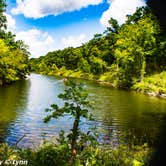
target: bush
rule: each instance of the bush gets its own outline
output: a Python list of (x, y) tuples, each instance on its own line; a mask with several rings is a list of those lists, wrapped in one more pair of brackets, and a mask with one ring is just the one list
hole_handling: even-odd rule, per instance
[(158, 74), (153, 75), (145, 78), (143, 82), (139, 82), (133, 85), (132, 89), (143, 92), (153, 92), (157, 94), (166, 94), (166, 72), (165, 71)]
[(148, 160), (151, 155), (152, 150), (145, 144), (141, 146), (133, 146), (129, 148), (127, 145), (119, 145), (121, 146), (114, 148), (109, 147), (111, 146), (100, 146), (96, 147), (92, 146), (86, 146), (84, 149), (80, 150), (73, 163), (70, 162), (70, 147), (64, 142), (60, 144), (56, 144), (52, 142), (45, 142), (44, 144), (36, 149), (17, 149), (13, 147), (10, 147), (6, 144), (1, 144), (0, 147), (0, 160), (3, 161), (10, 159), (11, 160), (21, 160), (28, 161), (28, 166), (86, 166), (131, 166), (139, 166), (146, 165), (148, 164)]

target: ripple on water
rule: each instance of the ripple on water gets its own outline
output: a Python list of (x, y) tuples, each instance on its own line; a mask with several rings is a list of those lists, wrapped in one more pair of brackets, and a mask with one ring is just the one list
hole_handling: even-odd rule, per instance
[[(61, 78), (31, 74), (29, 80), (13, 84), (5, 88), (0, 88), (0, 105), (3, 105), (3, 108), (0, 108), (0, 140), (6, 139), (4, 140), (14, 145), (25, 133), (25, 136), (18, 146), (28, 146), (32, 147), (42, 141), (45, 134), (47, 139), (51, 136), (57, 136), (60, 130), (64, 130), (68, 133), (72, 125), (72, 119), (67, 119), (70, 117), (65, 117), (58, 120), (53, 120), (48, 124), (43, 123), (43, 118), (48, 114), (44, 111), (52, 104), (57, 102), (60, 107), (64, 103), (56, 96), (60, 93), (64, 91), (64, 86)], [(163, 100), (154, 99), (147, 96), (129, 92), (113, 89), (96, 84), (88, 81), (74, 79), (76, 81), (85, 83), (90, 95), (89, 100), (93, 102), (95, 109), (91, 110), (94, 116), (95, 120), (94, 122), (86, 121), (82, 121), (81, 126), (81, 130), (88, 131), (90, 127), (96, 126), (100, 134), (98, 139), (102, 142), (116, 142), (118, 139), (121, 132), (131, 130), (133, 134), (142, 135), (146, 134), (149, 138), (154, 138), (156, 132), (164, 122), (162, 119), (165, 115), (166, 102)]]

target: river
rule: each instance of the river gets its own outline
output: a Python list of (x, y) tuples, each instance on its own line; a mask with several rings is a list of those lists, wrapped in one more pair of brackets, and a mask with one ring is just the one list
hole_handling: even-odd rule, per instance
[[(94, 110), (90, 110), (94, 114), (95, 121), (87, 121), (83, 120), (81, 123), (81, 129), (86, 132), (88, 128), (96, 126), (97, 130), (99, 133), (99, 139), (101, 143), (111, 143), (115, 144), (121, 141), (132, 142), (139, 144), (146, 142), (153, 146), (157, 138), (157, 134), (164, 125), (164, 119), (166, 116), (166, 100), (148, 96), (134, 92), (114, 89), (112, 88), (100, 85), (92, 81), (88, 81), (80, 79), (74, 79), (74, 81), (84, 83), (90, 95), (89, 99), (94, 103)], [(43, 135), (47, 138), (56, 137), (61, 129), (67, 132), (72, 128), (72, 119), (67, 116), (56, 120), (56, 118), (46, 125), (43, 121), (43, 119), (47, 114), (45, 111), (51, 104), (56, 103), (61, 106), (63, 103), (57, 96), (58, 94), (63, 92), (64, 88), (62, 78), (58, 77), (35, 74), (31, 74), (29, 79), (16, 82), (10, 85), (4, 87), (0, 87), (0, 142), (6, 142), (13, 145), (23, 136), (25, 136), (18, 145), (21, 147), (32, 147), (38, 145), (43, 139)]]

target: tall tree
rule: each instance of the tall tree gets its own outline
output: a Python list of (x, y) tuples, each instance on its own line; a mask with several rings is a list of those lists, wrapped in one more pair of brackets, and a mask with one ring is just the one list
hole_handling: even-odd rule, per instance
[(117, 66), (119, 66), (122, 70), (121, 80), (125, 79), (123, 83), (132, 82), (132, 78), (140, 79), (138, 80), (143, 81), (145, 73), (146, 73), (146, 63), (147, 57), (152, 56), (154, 56), (155, 51), (156, 53), (157, 45), (156, 37), (160, 32), (160, 30), (157, 22), (150, 12), (149, 11), (148, 13), (146, 8), (141, 8), (137, 10), (135, 14), (130, 17), (126, 24), (122, 25), (117, 35), (117, 39), (116, 43), (115, 54)]
[(7, 20), (5, 15), (4, 14), (5, 10), (7, 5), (6, 6), (6, 1), (4, 0), (0, 0), (0, 30), (2, 30), (2, 28), (6, 29), (7, 27), (6, 22)]

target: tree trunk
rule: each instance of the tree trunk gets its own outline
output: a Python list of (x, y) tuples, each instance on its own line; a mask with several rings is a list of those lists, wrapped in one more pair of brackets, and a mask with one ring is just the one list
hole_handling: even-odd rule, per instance
[(76, 115), (75, 120), (73, 126), (72, 133), (71, 148), (72, 156), (72, 160), (74, 160), (74, 159), (77, 154), (77, 145), (78, 131), (79, 124), (80, 118), (80, 112), (78, 111), (76, 111)]
[(146, 67), (146, 62), (145, 59), (142, 63), (141, 76), (141, 82), (145, 81), (144, 80), (145, 71)]

